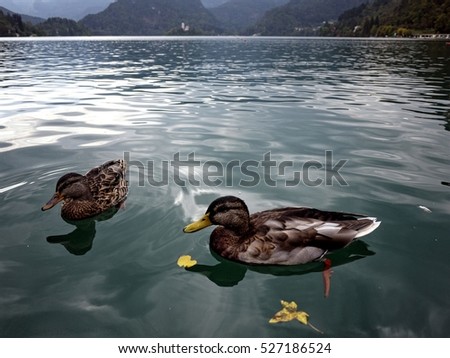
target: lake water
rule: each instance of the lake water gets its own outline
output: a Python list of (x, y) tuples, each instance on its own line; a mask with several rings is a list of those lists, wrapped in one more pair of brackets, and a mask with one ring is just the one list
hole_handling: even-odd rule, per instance
[[(450, 337), (450, 186), (450, 47), (443, 42), (420, 41), (278, 38), (90, 38), (86, 39), (5, 39), (0, 41), (0, 337)], [(243, 197), (252, 212), (283, 206), (310, 206), (322, 209), (362, 213), (377, 217), (383, 222), (375, 232), (331, 256), (334, 265), (329, 298), (324, 298), (321, 263), (288, 269), (264, 270), (221, 261), (210, 253), (207, 243), (211, 229), (184, 235), (181, 228), (200, 215), (215, 197), (229, 194)], [(125, 207), (110, 218), (77, 228), (61, 219), (58, 207), (44, 213), (39, 209), (53, 194), (58, 177), (71, 170), (82, 173), (108, 160), (125, 157), (129, 162), (129, 194)], [(323, 335), (298, 322), (268, 324), (269, 320), (280, 308), (280, 300), (295, 301)], [(196, 270), (188, 271), (176, 265), (180, 255), (190, 255), (199, 262)]]

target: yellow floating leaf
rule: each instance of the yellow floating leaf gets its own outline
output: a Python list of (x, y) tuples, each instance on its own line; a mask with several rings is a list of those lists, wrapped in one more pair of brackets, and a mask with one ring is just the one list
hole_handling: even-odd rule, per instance
[(186, 268), (189, 268), (197, 264), (197, 261), (192, 259), (193, 258), (189, 255), (183, 255), (178, 258), (177, 263), (178, 266)]
[(298, 305), (293, 301), (289, 302), (287, 301), (281, 300), (282, 309), (275, 314), (269, 321), (269, 323), (273, 323), (286, 322), (296, 319), (303, 324), (307, 325), (313, 329), (317, 332), (323, 334), (323, 332), (308, 322), (309, 314), (303, 311), (297, 311)]
[(269, 323), (273, 323), (286, 322), (296, 319), (300, 322), (306, 325), (308, 324), (308, 319), (309, 315), (303, 311), (297, 311), (297, 304), (293, 301), (289, 302), (281, 300), (282, 309), (275, 314), (269, 321)]

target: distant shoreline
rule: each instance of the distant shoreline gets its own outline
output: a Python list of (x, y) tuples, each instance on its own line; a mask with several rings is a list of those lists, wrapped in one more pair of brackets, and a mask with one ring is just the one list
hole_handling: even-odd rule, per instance
[(77, 40), (100, 40), (104, 41), (121, 39), (132, 40), (137, 40), (150, 39), (154, 40), (159, 39), (169, 40), (192, 39), (269, 39), (277, 38), (282, 39), (298, 39), (313, 40), (317, 39), (340, 40), (369, 40), (373, 41), (390, 40), (394, 40), (415, 41), (419, 40), (424, 41), (450, 41), (450, 34), (432, 35), (426, 34), (428, 35), (420, 35), (412, 37), (351, 37), (317, 36), (262, 36), (226, 35), (195, 35), (187, 36), (157, 35), (96, 35), (74, 36), (17, 36), (13, 37), (9, 36), (0, 36), (0, 40), (35, 40), (51, 40), (60, 41), (64, 39), (72, 41)]

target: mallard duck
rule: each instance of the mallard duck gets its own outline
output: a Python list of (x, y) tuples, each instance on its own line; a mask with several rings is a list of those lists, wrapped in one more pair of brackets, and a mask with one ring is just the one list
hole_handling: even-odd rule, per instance
[(68, 173), (62, 176), (58, 181), (56, 185), (56, 191), (52, 198), (41, 209), (44, 211), (49, 209), (56, 205), (58, 202), (63, 201), (61, 212), (61, 216), (67, 220), (79, 220), (89, 218), (99, 214), (112, 207), (119, 205), (125, 200), (128, 190), (128, 184), (125, 178), (126, 170), (126, 162), (120, 159), (118, 160), (112, 160), (92, 169), (84, 175), (76, 173)]
[(377, 228), (381, 223), (374, 218), (355, 214), (325, 211), (310, 208), (298, 207), (291, 207), (268, 210), (255, 213), (251, 215), (244, 201), (234, 196), (225, 196), (217, 199), (212, 202), (201, 219), (186, 226), (183, 231), (187, 233), (195, 232), (211, 225), (220, 225), (212, 231), (210, 238), (210, 248), (219, 255), (227, 259), (248, 264), (283, 265), (296, 265), (321, 260), (328, 251), (345, 247), (357, 238), (368, 234)]

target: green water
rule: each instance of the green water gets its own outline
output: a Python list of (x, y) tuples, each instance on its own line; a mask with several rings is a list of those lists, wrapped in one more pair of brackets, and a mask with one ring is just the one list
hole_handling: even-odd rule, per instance
[[(450, 209), (450, 124), (450, 48), (443, 42), (419, 41), (256, 38), (109, 38), (101, 39), (1, 40), (0, 50), (0, 337), (319, 337), (317, 332), (297, 322), (269, 324), (269, 320), (280, 307), (280, 299), (297, 302), (300, 309), (309, 313), (311, 323), (325, 333), (322, 337), (450, 337), (450, 237), (448, 228)], [(261, 269), (221, 261), (208, 250), (209, 229), (187, 236), (181, 229), (193, 219), (198, 218), (215, 197), (232, 194), (244, 199), (252, 212), (282, 206), (311, 206), (321, 209), (362, 213), (377, 217), (383, 222), (375, 232), (331, 256), (334, 265), (329, 298), (324, 298), (320, 264), (281, 269)], [(39, 208), (52, 196), (58, 177), (69, 171), (83, 172), (112, 158), (128, 158), (130, 191), (125, 208), (97, 222), (89, 222), (78, 228), (60, 219), (58, 207), (43, 213)], [(186, 271), (175, 264), (180, 255), (190, 255), (199, 262), (195, 270)], [(269, 169), (262, 164), (267, 155), (275, 164)], [(177, 167), (176, 159), (192, 163)], [(309, 171), (301, 171), (305, 163), (313, 164)]]

